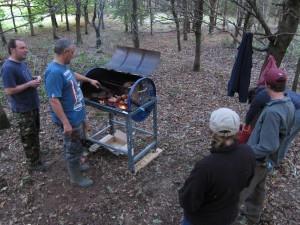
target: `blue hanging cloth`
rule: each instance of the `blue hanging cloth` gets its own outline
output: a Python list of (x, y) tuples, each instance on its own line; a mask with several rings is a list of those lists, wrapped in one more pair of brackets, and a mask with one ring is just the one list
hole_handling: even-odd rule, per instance
[(247, 102), (249, 85), (250, 85), (251, 72), (252, 64), (252, 56), (253, 52), (252, 47), (253, 34), (251, 33), (245, 33), (243, 36), (242, 41), (239, 47), (238, 48), (238, 53), (231, 73), (231, 77), (228, 83), (228, 96), (234, 96), (234, 92), (238, 92), (239, 96), (239, 101), (242, 102)]

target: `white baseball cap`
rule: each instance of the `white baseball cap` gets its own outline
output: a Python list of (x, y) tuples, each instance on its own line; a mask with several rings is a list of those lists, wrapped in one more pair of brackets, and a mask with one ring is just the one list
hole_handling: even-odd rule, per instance
[(234, 111), (228, 108), (219, 108), (211, 113), (209, 124), (209, 128), (210, 128), (212, 132), (220, 136), (232, 136), (236, 134), (239, 130), (240, 124), (240, 118), (238, 114)]

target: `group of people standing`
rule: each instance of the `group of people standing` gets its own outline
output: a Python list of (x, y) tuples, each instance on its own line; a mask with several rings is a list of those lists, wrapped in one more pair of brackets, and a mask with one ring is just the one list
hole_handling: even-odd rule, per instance
[[(212, 133), (210, 150), (211, 154), (197, 163), (182, 187), (179, 191), (179, 202), (184, 211), (182, 225), (229, 225), (244, 220), (249, 224), (256, 224), (260, 220), (265, 194), (265, 185), (267, 176), (273, 168), (277, 166), (285, 155), (290, 143), (300, 129), (300, 118), (299, 114), (300, 98), (297, 94), (286, 91), (287, 74), (281, 69), (271, 69), (266, 73), (264, 87), (260, 88), (251, 104), (250, 109), (247, 114), (246, 123), (252, 124), (253, 130), (247, 144), (240, 144), (238, 137), (241, 124), (239, 114), (228, 108), (220, 108), (212, 112), (209, 123), (209, 127)], [(93, 184), (92, 180), (82, 175), (82, 171), (88, 169), (87, 165), (81, 163), (80, 159), (82, 154), (82, 142), (85, 138), (85, 119), (86, 115), (83, 97), (78, 81), (88, 82), (97, 88), (101, 87), (99, 82), (74, 72), (68, 67), (74, 55), (75, 47), (69, 39), (60, 39), (55, 42), (54, 50), (55, 56), (53, 61), (48, 64), (44, 76), (44, 82), (50, 105), (52, 120), (58, 127), (63, 135), (64, 147), (64, 155), (71, 182), (82, 187), (87, 187)], [(40, 158), (39, 129), (40, 131), (39, 100), (37, 89), (42, 83), (41, 77), (34, 78), (25, 62), (28, 50), (24, 41), (17, 39), (11, 39), (8, 44), (9, 57), (2, 66), (1, 72), (3, 80), (4, 89), (20, 130), (20, 135), (27, 161), (27, 165), (30, 172), (37, 170), (42, 171), (46, 169)], [(255, 122), (251, 119), (255, 117)]]
[[(87, 187), (93, 184), (92, 180), (82, 175), (82, 171), (87, 170), (89, 165), (81, 163), (82, 150), (83, 152), (82, 143), (85, 139), (85, 120), (86, 116), (84, 100), (78, 81), (84, 82), (88, 82), (97, 88), (101, 87), (99, 82), (72, 71), (68, 67), (74, 55), (75, 47), (69, 39), (60, 39), (55, 42), (54, 50), (55, 56), (53, 61), (49, 63), (45, 71), (44, 81), (45, 89), (49, 99), (52, 119), (60, 130), (63, 136), (64, 146), (64, 157), (67, 163), (67, 167), (71, 182), (82, 187)], [(28, 49), (25, 42), (19, 39), (11, 39), (8, 43), (8, 49), (9, 57), (2, 66), (1, 73), (3, 80), (4, 91), (8, 98), (9, 103), (18, 127), (21, 140), (27, 161), (27, 165), (29, 172), (38, 171), (45, 171), (47, 166), (41, 161), (40, 154), (40, 146), (39, 135), (40, 127), (39, 104), (39, 98), (37, 88), (41, 85), (42, 81), (41, 76), (33, 77), (31, 72), (27, 65), (24, 61), (28, 53)]]
[(287, 153), (290, 144), (300, 129), (300, 114), (299, 110), (300, 102), (300, 95), (294, 92), (286, 90), (287, 74), (282, 70), (278, 68), (272, 68), (264, 74), (264, 85), (257, 88), (255, 96), (251, 103), (249, 110), (246, 117), (246, 126), (252, 126), (253, 129), (246, 144), (240, 144), (239, 134), (240, 130), (240, 118), (235, 112), (227, 108), (221, 108), (215, 111), (211, 115), (209, 125), (212, 135), (211, 147), (210, 150), (211, 154), (198, 162), (185, 182), (183, 187), (179, 191), (179, 199), (181, 207), (184, 209), (184, 216), (182, 221), (182, 225), (230, 225), (237, 224), (250, 225), (259, 224), (264, 204), (266, 179), (272, 170), (277, 167)]

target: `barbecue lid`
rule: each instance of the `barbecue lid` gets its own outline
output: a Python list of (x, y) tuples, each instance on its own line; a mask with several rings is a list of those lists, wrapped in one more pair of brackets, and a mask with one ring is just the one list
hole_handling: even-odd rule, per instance
[(150, 50), (133, 48), (130, 47), (118, 46), (114, 53), (110, 62), (105, 65), (106, 69), (111, 69), (116, 71), (129, 73), (146, 77), (150, 75), (155, 69), (158, 65), (160, 61), (160, 52)]

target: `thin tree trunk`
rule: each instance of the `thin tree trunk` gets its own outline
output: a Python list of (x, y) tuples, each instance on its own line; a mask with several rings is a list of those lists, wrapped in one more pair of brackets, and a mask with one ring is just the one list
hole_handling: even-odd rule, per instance
[(148, 5), (150, 17), (150, 32), (152, 36), (153, 34), (153, 23), (154, 17), (152, 9), (152, 0), (148, 0)]
[(53, 8), (53, 4), (52, 0), (48, 0), (49, 13), (50, 13), (52, 27), (52, 31), (53, 39), (58, 39), (58, 37), (56, 31), (57, 30), (56, 23), (55, 12), (53, 10), (54, 6)]
[[(236, 41), (239, 34), (239, 31), (241, 27), (243, 18), (242, 16), (243, 14), (243, 9), (241, 7), (237, 6), (237, 22), (235, 28), (235, 32), (233, 41), (233, 45), (236, 46), (237, 42), (238, 41)], [(241, 5), (243, 5), (243, 0), (238, 0), (238, 3)]]
[(26, 0), (26, 3), (28, 15), (28, 19), (30, 27), (31, 36), (35, 36), (33, 24), (33, 21), (31, 9), (31, 5), (29, 0)]
[(200, 64), (201, 46), (201, 27), (203, 19), (203, 0), (196, 0), (195, 4), (194, 15), (194, 30), (196, 42), (195, 51), (195, 56), (193, 68), (194, 71), (200, 71)]
[(209, 1), (210, 3), (210, 9), (209, 22), (210, 20), (209, 25), (209, 34), (213, 34), (212, 33), (214, 29), (215, 19), (216, 4), (216, 0), (211, 0)]
[(299, 81), (300, 69), (300, 58), (299, 56), (296, 70), (295, 76), (293, 81), (292, 90), (296, 92), (297, 90), (297, 86)]
[(177, 43), (178, 51), (181, 51), (181, 47), (180, 34), (180, 26), (178, 17), (175, 7), (175, 0), (171, 0), (171, 8), (174, 19), (174, 20), (176, 27), (177, 39)]
[(13, 4), (13, 0), (11, 0), (10, 5), (11, 3), (10, 7), (10, 11), (13, 23), (13, 25), (15, 33), (17, 33), (18, 32), (16, 27), (15, 18), (12, 5)]
[(65, 13), (66, 25), (67, 31), (70, 31), (70, 29), (68, 17), (68, 12), (67, 1), (69, 0), (64, 0), (64, 7)]
[(84, 17), (85, 31), (86, 36), (88, 33), (88, 26), (89, 22), (88, 13), (88, 0), (85, 0), (84, 3), (83, 7), (84, 13)]
[(103, 5), (101, 9), (101, 18), (100, 19), (101, 23), (101, 27), (104, 31), (105, 29), (104, 14), (105, 2), (105, 0), (103, 0)]
[(182, 2), (183, 6), (183, 14), (184, 18), (183, 27), (183, 40), (186, 40), (184, 41), (188, 40), (188, 30), (189, 22), (188, 11), (188, 7), (187, 0), (183, 0)]
[(3, 47), (4, 46), (7, 44), (7, 41), (5, 37), (1, 22), (0, 23), (0, 34)]
[(222, 28), (224, 32), (226, 27), (227, 21), (226, 22), (227, 19), (227, 0), (225, 0), (224, 3), (223, 19), (223, 21)]
[(139, 37), (138, 20), (138, 7), (137, 0), (132, 0), (132, 25), (133, 39), (133, 43), (135, 48), (139, 48), (140, 46)]
[(82, 40), (80, 26), (81, 9), (81, 0), (75, 0), (76, 14), (75, 18), (76, 24), (76, 44), (78, 45), (82, 44)]

